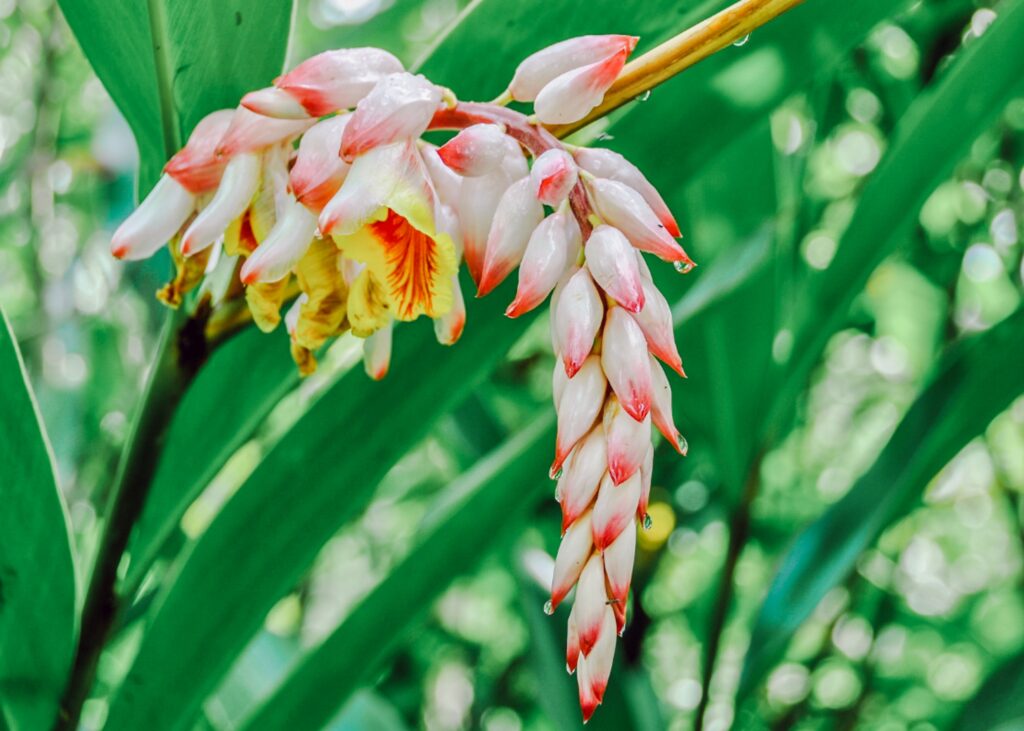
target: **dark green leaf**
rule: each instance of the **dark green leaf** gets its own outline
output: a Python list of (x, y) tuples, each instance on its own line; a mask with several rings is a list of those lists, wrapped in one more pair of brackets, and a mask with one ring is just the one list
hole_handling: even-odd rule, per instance
[(553, 437), (553, 420), (550, 415), (535, 422), (478, 463), (448, 489), (458, 501), (436, 521), (412, 551), (289, 676), (279, 689), (242, 726), (250, 731), (321, 729), (340, 704), (362, 685), (370, 682), (400, 645), (405, 631), (433, 602), (455, 577), (471, 569), (485, 554), (485, 548), (494, 541), (495, 526), (515, 527), (539, 501), (551, 497), (544, 471)]
[(137, 586), (168, 538), (176, 529), (186, 509), (232, 454), (248, 439), (278, 401), (296, 385), (298, 378), (296, 366), (290, 357), (284, 336), (281, 332), (268, 336), (252, 327), (227, 342), (204, 366), (180, 403), (169, 428), (147, 501), (129, 547), (131, 560), (125, 586)]
[(757, 617), (740, 685), (741, 700), (782, 656), (794, 632), (819, 603), (828, 590), (845, 580), (861, 553), (872, 544), (882, 530), (916, 503), (930, 479), (1024, 390), (1024, 309), (1019, 310), (989, 331), (956, 344), (938, 366), (936, 376), (913, 405), (873, 465), (845, 496), (800, 534), (792, 548), (786, 554)]
[(58, 701), (71, 663), (77, 629), (76, 578), (65, 506), (55, 481), (52, 456), (13, 334), (5, 316), (0, 310), (0, 392), (3, 396), (3, 410), (0, 414), (0, 606), (0, 725), (23, 731), (46, 728), (54, 719)]
[(1024, 653), (1007, 661), (990, 676), (975, 695), (967, 702), (953, 728), (957, 731), (1021, 731), (1024, 727)]
[(239, 89), (254, 89), (268, 84), (280, 71), (285, 57), (293, 9), (291, 0), (146, 0), (59, 0), (59, 4), (87, 58), (133, 130), (139, 148), (143, 191), (153, 184), (162, 165), (203, 116), (217, 109), (234, 107), (239, 101)]

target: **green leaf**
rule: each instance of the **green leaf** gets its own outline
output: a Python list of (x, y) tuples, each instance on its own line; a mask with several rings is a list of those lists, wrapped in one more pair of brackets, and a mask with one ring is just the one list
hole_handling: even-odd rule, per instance
[(399, 646), (408, 627), (427, 610), (455, 577), (470, 570), (485, 555), (487, 546), (494, 543), (496, 527), (513, 528), (542, 500), (550, 498), (544, 473), (554, 433), (552, 417), (547, 414), (479, 462), (447, 490), (454, 503), (425, 534), (412, 551), (286, 679), (280, 687), (252, 715), (241, 728), (251, 731), (314, 731), (323, 727), (340, 705), (361, 686), (371, 681)]
[(913, 404), (879, 457), (847, 494), (800, 534), (785, 556), (756, 619), (740, 685), (740, 700), (750, 693), (759, 680), (781, 658), (793, 634), (829, 590), (844, 580), (859, 557), (887, 526), (913, 506), (933, 476), (1024, 391), (1024, 307), (988, 331), (956, 344), (939, 364), (935, 378)]
[(991, 675), (974, 696), (965, 705), (958, 719), (953, 726), (954, 731), (1021, 731), (1024, 727), (1024, 653), (1008, 660)]
[(1006, 0), (998, 6), (998, 18), (986, 32), (967, 47), (935, 87), (919, 96), (898, 124), (887, 155), (865, 187), (852, 221), (840, 240), (832, 263), (814, 282), (800, 311), (804, 319), (797, 324), (796, 358), (789, 364), (788, 377), (780, 388), (766, 424), (769, 431), (786, 421), (830, 337), (845, 323), (851, 304), (877, 266), (905, 239), (927, 197), (948, 174), (973, 141), (988, 127), (1020, 85), (1019, 68), (1009, 60), (1015, 57), (1024, 28), (1024, 0)]
[[(107, 729), (175, 729), (191, 718), (205, 695), (212, 689), (276, 600), (297, 581), (323, 544), (343, 525), (366, 506), (378, 481), (409, 447), (425, 435), (436, 419), (463, 399), (498, 363), (522, 331), (525, 323), (504, 319), (500, 313), (511, 296), (511, 283), (470, 310), (471, 325), (455, 348), (437, 346), (429, 321), (404, 326), (396, 336), (392, 364), (393, 376), (380, 383), (370, 383), (360, 368), (354, 369), (337, 381), (273, 448), (182, 559), (156, 603), (157, 608), (127, 680), (111, 706)], [(414, 387), (401, 374), (417, 374)], [(183, 646), (182, 635), (194, 639)]]
[(5, 315), (0, 310), (0, 392), (3, 396), (3, 410), (0, 414), (0, 580), (0, 727), (10, 726), (14, 731), (33, 731), (47, 727), (53, 721), (73, 655), (77, 626), (76, 574), (65, 505), (56, 484), (52, 455), (14, 336)]
[(268, 85), (281, 69), (285, 56), (293, 12), (291, 0), (146, 0), (59, 0), (60, 7), (91, 65), (132, 128), (139, 148), (142, 190), (154, 183), (165, 160), (176, 151), (198, 121), (211, 111), (237, 106), (240, 89), (253, 89)]
[(124, 584), (129, 587), (138, 586), (166, 541), (177, 528), (185, 511), (228, 459), (254, 432), (281, 398), (294, 388), (298, 381), (298, 374), (282, 331), (268, 336), (253, 327), (228, 341), (205, 364), (179, 404), (168, 431), (145, 506), (129, 546), (131, 561)]

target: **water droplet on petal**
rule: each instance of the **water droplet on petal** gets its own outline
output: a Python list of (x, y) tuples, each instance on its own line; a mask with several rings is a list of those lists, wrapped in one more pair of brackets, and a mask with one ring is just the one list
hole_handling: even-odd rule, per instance
[(679, 449), (682, 455), (686, 457), (688, 450), (688, 443), (685, 437), (679, 436)]
[(676, 271), (682, 274), (686, 274), (692, 271), (695, 265), (691, 262), (686, 262), (678, 261), (673, 264)]
[(643, 520), (643, 526), (645, 530), (650, 530), (653, 525), (653, 520), (649, 514), (645, 514)]
[(747, 34), (734, 41), (733, 45), (739, 47), (743, 46), (748, 42), (750, 38), (750, 34)]
[(650, 98), (651, 94), (651, 90), (647, 90), (634, 98), (634, 101), (639, 102), (645, 102)]
[(545, 602), (543, 609), (544, 613), (549, 616), (553, 614), (554, 610), (551, 600)]

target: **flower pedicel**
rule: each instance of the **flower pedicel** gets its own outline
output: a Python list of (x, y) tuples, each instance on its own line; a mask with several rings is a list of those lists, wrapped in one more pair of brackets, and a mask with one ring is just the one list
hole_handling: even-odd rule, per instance
[[(200, 282), (215, 245), (232, 257), (255, 323), (268, 332), (284, 320), (299, 369), (306, 374), (316, 368), (315, 352), (333, 337), (349, 331), (363, 340), (366, 373), (379, 380), (387, 373), (395, 322), (431, 317), (440, 343), (455, 344), (465, 326), (465, 306), (457, 272), (463, 259), (482, 297), (518, 269), (518, 288), (505, 314), (516, 318), (551, 298), (552, 343), (558, 360), (552, 377), (558, 436), (551, 471), (562, 512), (562, 540), (555, 562), (548, 613), (575, 591), (568, 623), (567, 668), (576, 673), (584, 721), (591, 717), (607, 687), (617, 637), (624, 631), (638, 524), (646, 521), (653, 458), (652, 425), (683, 455), (687, 446), (672, 422), (670, 384), (662, 364), (682, 376), (669, 305), (654, 284), (642, 251), (689, 271), (694, 264), (676, 241), (680, 229), (661, 196), (635, 166), (613, 151), (565, 146), (542, 125), (578, 122), (600, 103), (637, 43), (634, 36), (609, 35), (573, 38), (539, 51), (521, 62), (504, 98), (534, 103), (534, 118), (495, 103), (461, 102), (450, 91), (405, 71), (394, 55), (372, 48), (329, 51), (310, 58), (266, 88), (246, 95), (237, 109), (212, 112), (197, 125), (185, 147), (168, 162), (159, 183), (112, 237), (113, 255), (132, 260), (150, 256), (167, 243), (179, 272), (159, 297), (174, 307)], [(430, 128), (459, 131), (440, 148), (419, 138)], [(280, 311), (298, 291), (286, 314)]]

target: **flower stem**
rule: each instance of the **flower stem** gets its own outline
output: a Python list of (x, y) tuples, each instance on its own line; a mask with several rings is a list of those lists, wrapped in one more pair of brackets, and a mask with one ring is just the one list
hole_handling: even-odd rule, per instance
[(72, 731), (77, 728), (83, 705), (92, 688), (100, 655), (123, 608), (123, 599), (117, 592), (118, 570), (133, 527), (143, 508), (156, 466), (160, 446), (176, 406), (205, 356), (205, 341), (202, 336), (209, 306), (201, 302), (195, 314), (188, 316), (184, 309), (168, 311), (144, 391), (112, 488), (107, 497), (106, 519), (89, 579), (74, 663), (54, 727), (54, 731)]
[(563, 137), (604, 116), (720, 50), (747, 36), (754, 30), (804, 1), (802, 0), (740, 0), (734, 4), (668, 40), (629, 63), (606, 94), (602, 103), (583, 119), (575, 123), (548, 127), (557, 137)]

